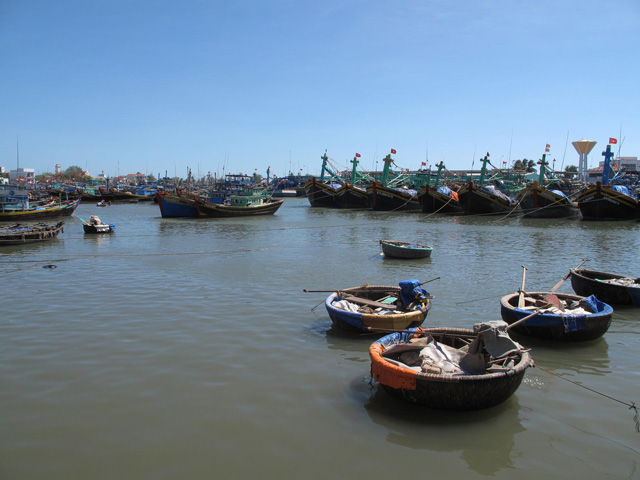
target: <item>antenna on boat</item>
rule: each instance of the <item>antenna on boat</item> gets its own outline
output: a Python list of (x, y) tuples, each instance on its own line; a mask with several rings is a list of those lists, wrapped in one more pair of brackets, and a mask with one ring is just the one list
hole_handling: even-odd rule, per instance
[(569, 134), (569, 130), (568, 130), (565, 144), (565, 148), (564, 150), (562, 162), (561, 167), (561, 171), (563, 170), (564, 162), (565, 159), (568, 142)]

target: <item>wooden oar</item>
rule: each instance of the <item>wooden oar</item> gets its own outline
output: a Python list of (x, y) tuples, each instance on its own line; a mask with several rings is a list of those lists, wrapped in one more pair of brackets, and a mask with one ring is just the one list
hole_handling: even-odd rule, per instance
[[(344, 290), (345, 289), (324, 290), (311, 290), (303, 289), (303, 292), (308, 293), (332, 293)], [(439, 276), (432, 279), (419, 283), (419, 285), (423, 285), (441, 278)], [(364, 285), (356, 288), (364, 290), (366, 289), (368, 285)]]
[[(544, 297), (544, 300), (550, 303), (555, 306), (561, 310), (564, 310), (557, 295), (554, 294), (557, 289), (570, 277), (571, 271), (563, 277), (550, 291), (549, 294)], [(580, 268), (582, 265), (588, 261), (588, 259), (584, 259), (576, 268), (576, 269)]]
[(515, 322), (511, 324), (507, 327), (507, 331), (511, 329), (511, 328), (520, 324), (533, 317), (539, 313), (539, 311), (536, 311), (531, 314), (526, 316)]
[(523, 308), (525, 304), (524, 297), (525, 291), (524, 293), (525, 284), (525, 280), (527, 268), (523, 265), (522, 264), (523, 272), (521, 288), (519, 294), (518, 304), (518, 308)]
[[(550, 293), (554, 293), (570, 276), (571, 275), (571, 271), (563, 277), (563, 279), (558, 282), (550, 291)], [(580, 268), (582, 265), (588, 261), (588, 259), (584, 259), (576, 268), (576, 269)]]

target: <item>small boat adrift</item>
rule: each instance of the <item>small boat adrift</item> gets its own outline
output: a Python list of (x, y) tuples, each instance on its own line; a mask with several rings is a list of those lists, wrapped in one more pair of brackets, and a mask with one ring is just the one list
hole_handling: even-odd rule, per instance
[(523, 335), (546, 340), (569, 342), (593, 340), (602, 336), (609, 328), (614, 309), (594, 296), (584, 297), (577, 295), (561, 293), (552, 294), (548, 292), (525, 292), (523, 306), (519, 307), (519, 293), (514, 293), (501, 298), (501, 315), (503, 320), (509, 324), (513, 324), (536, 312), (533, 316), (513, 327), (513, 332)]
[(369, 349), (372, 379), (393, 395), (409, 402), (431, 408), (462, 411), (483, 409), (495, 406), (507, 400), (520, 386), (527, 368), (533, 363), (529, 353), (509, 337), (506, 323), (501, 320), (476, 324), (473, 329), (449, 328), (419, 328), (387, 335), (373, 343)]
[(415, 243), (387, 240), (381, 240), (380, 242), (384, 256), (406, 259), (429, 258), (431, 255), (433, 249), (432, 247)]
[(419, 280), (406, 280), (399, 283), (399, 286), (385, 286), (367, 285), (337, 290), (326, 299), (325, 304), (330, 317), (334, 324), (347, 330), (369, 333), (378, 330), (396, 330), (420, 326), (424, 321), (431, 307), (431, 297), (425, 289), (421, 288)]
[(115, 230), (115, 225), (111, 224), (103, 223), (96, 215), (92, 215), (89, 222), (83, 223), (83, 229), (85, 234), (104, 234), (113, 233)]

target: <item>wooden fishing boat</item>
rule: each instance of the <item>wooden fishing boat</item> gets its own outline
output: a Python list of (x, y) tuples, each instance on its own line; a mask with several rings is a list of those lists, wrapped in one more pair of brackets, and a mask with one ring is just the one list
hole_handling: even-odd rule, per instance
[(429, 246), (414, 243), (388, 240), (381, 240), (380, 243), (382, 247), (382, 251), (385, 256), (397, 258), (408, 259), (427, 258), (431, 256), (433, 248)]
[(162, 218), (187, 217), (197, 218), (199, 216), (193, 196), (188, 196), (175, 195), (167, 193), (157, 193), (156, 196), (161, 213)]
[(640, 278), (636, 278), (610, 273), (593, 270), (579, 269), (571, 269), (571, 285), (576, 294), (583, 296), (595, 295), (600, 300), (609, 304), (616, 305), (629, 305), (640, 306)]
[(439, 213), (457, 215), (463, 214), (464, 212), (459, 202), (459, 198), (457, 192), (445, 185), (438, 186), (442, 172), (446, 166), (442, 161), (438, 164), (438, 168), (435, 181), (433, 186), (425, 185), (418, 191), (418, 199), (423, 213)]
[(55, 239), (59, 234), (65, 230), (63, 228), (64, 222), (59, 222), (53, 225), (41, 223), (30, 225), (25, 225), (17, 224), (0, 228), (0, 245), (14, 245), (41, 242)]
[(576, 202), (572, 202), (563, 192), (555, 189), (551, 189), (541, 186), (537, 181), (526, 187), (518, 193), (518, 198), (522, 212), (524, 217), (531, 218), (556, 218), (575, 217), (579, 215), (580, 211)]
[(436, 188), (425, 184), (418, 193), (418, 199), (423, 213), (440, 213), (452, 215), (460, 215), (464, 213), (459, 201), (458, 194), (450, 188), (444, 185)]
[(465, 215), (506, 215), (512, 213), (517, 209), (518, 205), (513, 199), (502, 192), (492, 185), (486, 185), (480, 186), (470, 182), (462, 186), (458, 192), (459, 201)]
[(331, 319), (334, 324), (346, 330), (364, 333), (369, 333), (374, 329), (390, 329), (394, 330), (420, 326), (424, 321), (431, 307), (431, 300), (428, 292), (422, 288), (417, 280), (406, 280), (399, 283), (399, 286), (384, 286), (368, 285), (343, 289), (333, 292), (325, 301), (325, 305)]
[(4, 205), (0, 211), (0, 222), (20, 222), (30, 220), (39, 220), (64, 216), (71, 216), (80, 202), (80, 197), (74, 200), (64, 201), (55, 201), (40, 205), (33, 206), (26, 204), (12, 206), (8, 205)]
[(228, 203), (218, 204), (209, 202), (200, 198), (194, 200), (199, 217), (215, 218), (228, 217), (240, 217), (266, 215), (273, 215), (281, 206), (284, 202), (284, 199), (272, 199), (266, 191), (260, 191), (256, 189), (248, 189), (241, 195), (230, 195), (228, 199)]
[(488, 153), (482, 160), (481, 176), (477, 185), (471, 181), (461, 187), (458, 192), (459, 201), (465, 215), (506, 215), (514, 212), (519, 207), (516, 201), (501, 191), (493, 185), (485, 185), (487, 166), (490, 162)]
[(336, 198), (338, 190), (342, 185), (334, 182), (327, 183), (317, 179), (314, 177), (305, 183), (304, 190), (305, 188), (305, 193), (312, 207), (326, 207), (331, 208), (336, 207)]
[(448, 328), (419, 328), (387, 335), (373, 343), (369, 349), (372, 378), (391, 394), (412, 403), (431, 408), (462, 411), (483, 409), (495, 406), (507, 400), (520, 386), (527, 368), (532, 365), (530, 354), (508, 336), (506, 323), (500, 321), (475, 324), (474, 329)]
[(604, 185), (599, 182), (590, 186), (578, 195), (577, 200), (580, 211), (584, 220), (631, 220), (639, 218), (640, 214), (640, 208), (638, 200), (630, 194), (627, 188), (623, 186), (616, 186)]
[(640, 218), (640, 204), (637, 198), (632, 195), (626, 186), (616, 185), (610, 185), (609, 181), (610, 161), (614, 154), (611, 150), (610, 143), (602, 154), (605, 158), (603, 169), (602, 179), (594, 185), (590, 186), (578, 195), (577, 200), (580, 211), (584, 220), (628, 220)]
[(115, 225), (113, 224), (103, 223), (96, 215), (92, 215), (89, 222), (83, 222), (83, 229), (85, 234), (106, 234), (115, 232)]
[(578, 216), (580, 212), (577, 203), (570, 200), (565, 193), (557, 189), (549, 188), (545, 183), (548, 162), (546, 160), (546, 152), (538, 163), (540, 167), (539, 179), (517, 193), (517, 198), (524, 217), (531, 218), (561, 218)]
[(587, 341), (601, 337), (609, 328), (614, 308), (593, 296), (585, 297), (571, 294), (543, 292), (525, 292), (523, 306), (519, 307), (519, 293), (515, 293), (504, 296), (501, 300), (501, 316), (506, 323), (512, 324), (530, 315), (535, 311), (536, 315), (513, 327), (514, 332), (523, 335), (548, 340), (567, 342)]
[(410, 210), (414, 211), (421, 210), (421, 206), (418, 199), (416, 190), (408, 188), (386, 186), (376, 182), (371, 182), (366, 188), (369, 199), (370, 206), (373, 210), (382, 211), (405, 211)]

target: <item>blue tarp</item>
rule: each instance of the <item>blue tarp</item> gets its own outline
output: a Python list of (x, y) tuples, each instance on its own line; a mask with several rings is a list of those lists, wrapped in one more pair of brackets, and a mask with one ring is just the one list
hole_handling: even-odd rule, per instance
[(443, 185), (437, 188), (437, 192), (447, 196), (451, 196), (451, 189), (448, 187)]
[(425, 289), (421, 288), (419, 280), (409, 280), (401, 281), (399, 285), (401, 289), (400, 293), (400, 297), (405, 306), (417, 302), (422, 303), (426, 303), (429, 297), (429, 293)]
[(634, 198), (627, 187), (622, 185), (612, 185), (611, 188), (615, 191), (624, 195)]

